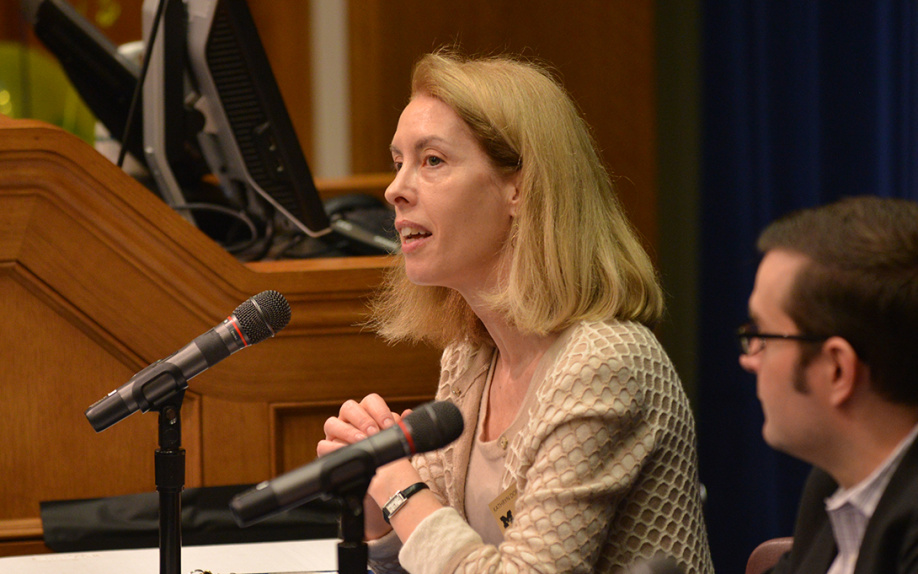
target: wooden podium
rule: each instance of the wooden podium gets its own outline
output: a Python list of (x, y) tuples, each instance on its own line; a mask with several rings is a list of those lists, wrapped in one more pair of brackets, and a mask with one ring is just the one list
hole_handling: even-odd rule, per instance
[(0, 438), (0, 555), (43, 552), (39, 501), (110, 496), (154, 490), (154, 454), (157, 444), (157, 413), (135, 414), (105, 431), (95, 434), (84, 415), (85, 409), (151, 362), (167, 356), (224, 319), (245, 299), (268, 288), (284, 293), (292, 307), (292, 322), (275, 337), (230, 357), (192, 380), (182, 410), (183, 446), (187, 452), (186, 487), (239, 484), (262, 481), (312, 460), (324, 421), (344, 400), (379, 391), (397, 408), (413, 406), (434, 396), (438, 372), (438, 351), (423, 346), (390, 346), (359, 326), (369, 297), (392, 258), (360, 257), (242, 264), (81, 140), (45, 123), (0, 118)]

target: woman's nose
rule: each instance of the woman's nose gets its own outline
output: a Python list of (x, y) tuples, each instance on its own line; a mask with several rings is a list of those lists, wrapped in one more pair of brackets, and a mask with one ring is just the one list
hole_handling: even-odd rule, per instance
[(406, 181), (408, 177), (407, 170), (401, 168), (396, 174), (393, 180), (386, 189), (384, 195), (387, 202), (394, 206), (400, 203), (405, 203), (409, 202), (408, 182)]

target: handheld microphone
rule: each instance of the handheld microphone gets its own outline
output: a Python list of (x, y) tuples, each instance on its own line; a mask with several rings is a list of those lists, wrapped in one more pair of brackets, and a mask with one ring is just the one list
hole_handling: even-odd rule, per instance
[(363, 440), (341, 448), (317, 459), (310, 463), (259, 485), (234, 497), (229, 505), (239, 526), (247, 526), (273, 515), (293, 508), (320, 496), (335, 493), (345, 494), (362, 485), (364, 490), (378, 467), (404, 457), (444, 447), (460, 436), (464, 427), (462, 416), (457, 407), (450, 402), (436, 401), (420, 406), (393, 426)]
[(161, 405), (177, 393), (187, 388), (187, 381), (237, 351), (273, 336), (288, 324), (291, 314), (289, 303), (279, 292), (268, 290), (251, 297), (236, 308), (234, 312), (219, 325), (196, 338), (180, 350), (166, 358), (155, 362), (137, 373), (126, 383), (89, 407), (85, 413), (90, 423), (98, 433), (137, 411), (146, 412)]

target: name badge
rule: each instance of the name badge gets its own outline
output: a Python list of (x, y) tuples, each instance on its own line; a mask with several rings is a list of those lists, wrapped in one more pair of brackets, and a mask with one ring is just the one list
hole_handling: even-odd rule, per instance
[(500, 526), (502, 532), (507, 530), (513, 522), (513, 510), (518, 493), (515, 481), (510, 487), (503, 492), (488, 505), (495, 519)]

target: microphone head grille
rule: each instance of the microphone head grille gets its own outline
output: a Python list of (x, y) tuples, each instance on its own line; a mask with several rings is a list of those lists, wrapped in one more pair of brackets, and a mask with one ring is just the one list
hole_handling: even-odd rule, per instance
[(288, 324), (291, 317), (291, 309), (285, 297), (277, 291), (268, 290), (260, 293), (247, 300), (237, 307), (233, 314), (236, 318), (243, 335), (249, 345), (254, 344), (272, 336), (284, 328)]
[(442, 448), (455, 440), (462, 434), (464, 427), (464, 422), (460, 411), (455, 405), (447, 401), (433, 401), (420, 406), (409, 414), (404, 421), (409, 428), (415, 447), (415, 452), (419, 453)]

